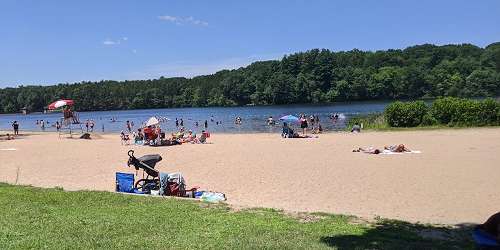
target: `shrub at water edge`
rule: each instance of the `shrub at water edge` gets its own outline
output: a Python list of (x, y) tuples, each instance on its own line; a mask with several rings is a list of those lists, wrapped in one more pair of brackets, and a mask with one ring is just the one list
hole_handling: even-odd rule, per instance
[(430, 115), (436, 119), (439, 124), (454, 126), (477, 126), (496, 125), (500, 125), (500, 103), (492, 99), (486, 99), (482, 101), (449, 97), (445, 98), (442, 98), (435, 101), (429, 111)]
[(422, 123), (423, 117), (427, 114), (428, 108), (423, 101), (402, 102), (398, 101), (388, 105), (385, 111), (385, 117), (388, 124), (392, 127), (413, 127), (418, 126)]

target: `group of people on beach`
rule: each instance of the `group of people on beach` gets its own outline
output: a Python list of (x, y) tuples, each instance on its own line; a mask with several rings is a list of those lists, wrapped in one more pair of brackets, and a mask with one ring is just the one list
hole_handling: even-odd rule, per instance
[[(201, 136), (198, 138), (196, 134), (191, 130), (186, 131), (184, 127), (181, 127), (180, 130), (174, 133), (171, 133), (171, 136), (167, 138), (165, 133), (161, 129), (159, 125), (153, 126), (148, 126), (144, 128), (138, 128), (137, 131), (132, 133), (134, 144), (139, 145), (160, 146), (164, 146), (179, 145), (185, 143), (195, 143), (193, 144), (205, 143), (210, 134), (204, 130), (202, 130)], [(122, 144), (127, 144), (130, 139), (128, 134), (126, 134), (122, 129), (120, 136), (122, 140)]]
[[(205, 129), (201, 131), (201, 136), (197, 137), (196, 133), (192, 129), (187, 130), (184, 126), (184, 118), (175, 118), (175, 124), (177, 132), (173, 132), (168, 138), (159, 124), (147, 126), (145, 124), (136, 130), (134, 132), (134, 125), (133, 121), (126, 121), (125, 126), (125, 130), (122, 130), (120, 134), (121, 140), (124, 145), (130, 144), (131, 138), (135, 145), (162, 146), (179, 145), (185, 143), (205, 143), (210, 134), (207, 130), (208, 126), (208, 120), (203, 121)], [(195, 121), (194, 126), (199, 127), (199, 121)], [(214, 121), (213, 116), (210, 120)]]
[(303, 131), (303, 135), (307, 135), (307, 130), (309, 127), (309, 123), (311, 128), (311, 133), (316, 134), (322, 133), (323, 131), (323, 129), (321, 125), (319, 116), (317, 115), (310, 115), (308, 120), (305, 114), (300, 114), (299, 118), (300, 126)]

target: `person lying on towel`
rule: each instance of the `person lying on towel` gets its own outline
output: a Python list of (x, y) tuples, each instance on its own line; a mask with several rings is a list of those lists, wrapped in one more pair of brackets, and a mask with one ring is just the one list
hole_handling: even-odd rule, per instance
[[(387, 150), (384, 152), (391, 151), (389, 152), (399, 153), (410, 152), (412, 151), (403, 144), (400, 144), (398, 145), (384, 146), (384, 150)], [(361, 148), (355, 149), (354, 148), (353, 152), (361, 152), (371, 154), (379, 154), (385, 151), (380, 150), (373, 147), (363, 148), (359, 147)]]

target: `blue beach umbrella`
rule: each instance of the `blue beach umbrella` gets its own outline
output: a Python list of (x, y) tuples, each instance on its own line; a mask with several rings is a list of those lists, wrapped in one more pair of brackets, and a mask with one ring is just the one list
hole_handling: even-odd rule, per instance
[(293, 123), (297, 123), (299, 122), (299, 118), (295, 116), (291, 115), (287, 115), (282, 117), (278, 120), (280, 120), (284, 122)]

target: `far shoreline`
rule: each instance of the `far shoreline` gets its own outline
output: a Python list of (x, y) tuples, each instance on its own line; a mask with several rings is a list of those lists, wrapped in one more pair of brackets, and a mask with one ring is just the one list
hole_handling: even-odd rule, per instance
[[(371, 128), (362, 130), (361, 134), (374, 133), (402, 132), (407, 132), (444, 131), (449, 130), (453, 131), (460, 130), (485, 130), (496, 129), (500, 128), (500, 126), (485, 126), (467, 127), (459, 126), (455, 127), (435, 126), (427, 126), (425, 127), (395, 127), (379, 129), (375, 129)], [(268, 132), (252, 131), (224, 132), (220, 131), (212, 132), (210, 130), (206, 130), (213, 135), (252, 135), (273, 134), (280, 135), (280, 132)], [(27, 130), (20, 130), (20, 136), (27, 135), (59, 134), (59, 132), (55, 131)], [(323, 134), (349, 134), (353, 133), (346, 129), (345, 130), (327, 131), (317, 134), (309, 133), (308, 131), (307, 135), (320, 136)], [(120, 132), (113, 131), (107, 132), (88, 132), (84, 131), (83, 133), (86, 133), (100, 135), (120, 135)], [(3, 135), (7, 134), (13, 135), (13, 130), (4, 130), (0, 129), (0, 134)], [(81, 132), (76, 132), (72, 135), (81, 135)], [(173, 133), (176, 131), (167, 131), (167, 134)], [(69, 133), (61, 133), (61, 135), (69, 135)], [(302, 134), (300, 130), (298, 134)], [(187, 131), (190, 129), (186, 129)]]

